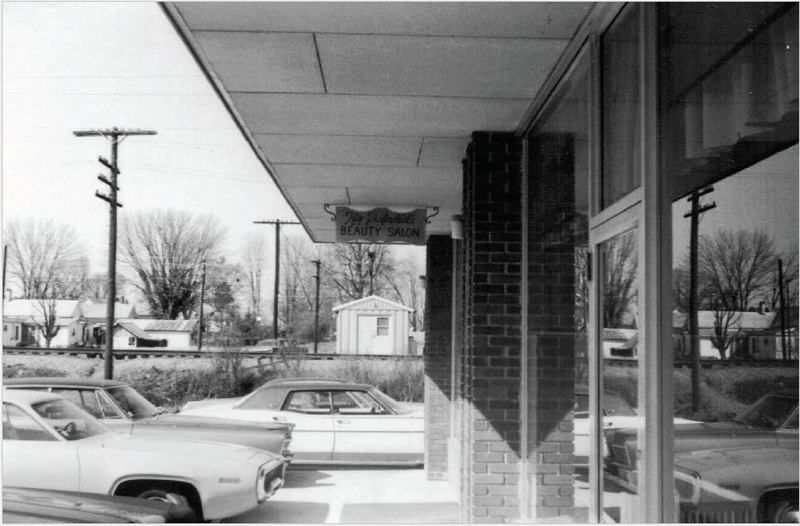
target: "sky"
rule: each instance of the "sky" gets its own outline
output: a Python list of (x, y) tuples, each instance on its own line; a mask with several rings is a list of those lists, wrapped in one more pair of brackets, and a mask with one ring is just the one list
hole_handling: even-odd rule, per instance
[[(196, 214), (212, 213), (229, 233), (226, 252), (235, 260), (248, 233), (267, 237), (270, 262), (275, 226), (253, 224), (265, 220), (298, 220), (263, 167), (256, 158), (163, 13), (155, 2), (2, 2), (3, 73), (3, 165), (2, 206), (3, 220), (48, 217), (60, 224), (72, 225), (89, 250), (93, 274), (106, 272), (109, 217), (108, 204), (95, 196), (95, 191), (108, 194), (108, 189), (96, 176), (109, 171), (97, 161), (99, 155), (110, 159), (111, 143), (103, 137), (76, 138), (72, 133), (77, 130), (119, 128), (157, 131), (155, 136), (129, 136), (118, 147), (120, 216), (142, 210), (172, 208)], [(284, 226), (282, 234), (308, 239), (302, 226)]]

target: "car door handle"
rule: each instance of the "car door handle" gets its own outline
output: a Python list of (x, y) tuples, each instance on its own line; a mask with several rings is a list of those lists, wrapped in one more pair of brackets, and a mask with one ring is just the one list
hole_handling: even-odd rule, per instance
[(277, 416), (273, 416), (273, 420), (275, 421), (282, 422), (286, 422), (286, 418), (284, 417)]
[(339, 424), (349, 424), (350, 422), (350, 420), (344, 420), (340, 419), (336, 421)]

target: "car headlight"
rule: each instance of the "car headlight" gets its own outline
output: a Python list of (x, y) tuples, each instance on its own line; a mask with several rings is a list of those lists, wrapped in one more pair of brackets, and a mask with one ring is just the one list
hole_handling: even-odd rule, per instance
[(687, 506), (698, 506), (702, 495), (702, 485), (700, 475), (692, 471), (680, 468), (676, 468), (674, 473), (675, 483), (675, 488), (680, 500), (680, 504)]

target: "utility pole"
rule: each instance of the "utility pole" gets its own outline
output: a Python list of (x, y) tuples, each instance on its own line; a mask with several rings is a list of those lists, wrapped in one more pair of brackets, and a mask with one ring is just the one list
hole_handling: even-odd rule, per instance
[(106, 178), (103, 174), (98, 175), (98, 179), (110, 187), (108, 196), (96, 191), (95, 196), (109, 203), (110, 217), (109, 230), (108, 291), (104, 361), (104, 377), (109, 380), (113, 378), (113, 337), (114, 315), (116, 296), (116, 256), (117, 234), (117, 208), (122, 207), (117, 198), (118, 191), (117, 178), (120, 172), (118, 166), (118, 146), (120, 142), (129, 136), (140, 135), (154, 135), (158, 132), (151, 130), (121, 130), (115, 127), (109, 130), (82, 130), (73, 132), (76, 137), (103, 137), (111, 141), (111, 161), (107, 160), (101, 156), (97, 159), (102, 165), (109, 169), (110, 179)]
[(206, 276), (206, 263), (204, 260), (203, 266), (203, 270), (201, 284), (200, 300), (199, 311), (199, 319), (198, 342), (198, 351), (202, 351), (203, 332), (204, 296)]
[(783, 360), (789, 360), (790, 356), (790, 351), (787, 344), (787, 335), (786, 330), (788, 319), (788, 313), (786, 307), (784, 292), (784, 283), (782, 259), (778, 258), (778, 280), (779, 290), (780, 312), (781, 335), (782, 351)]
[(279, 287), (280, 252), (280, 225), (291, 225), (300, 224), (299, 222), (285, 221), (278, 220), (255, 221), (254, 224), (271, 224), (275, 225), (275, 270), (274, 289), (273, 312), (273, 338), (278, 339), (278, 309)]
[(315, 275), (316, 283), (315, 310), (314, 342), (314, 354), (318, 354), (318, 332), (319, 320), (320, 298), (320, 267), (321, 261), (317, 260), (312, 262), (316, 265), (316, 277)]
[(690, 279), (689, 302), (689, 330), (691, 349), (691, 373), (692, 395), (692, 412), (696, 413), (699, 409), (700, 397), (700, 350), (698, 328), (697, 287), (698, 277), (698, 259), (699, 219), (703, 213), (716, 207), (715, 203), (708, 205), (700, 206), (700, 198), (714, 190), (709, 186), (704, 189), (694, 191), (687, 200), (691, 203), (691, 210), (683, 216), (691, 218), (690, 243)]
[(374, 251), (368, 251), (368, 256), (370, 261), (369, 266), (369, 296), (372, 296), (374, 293), (374, 285), (373, 287), (374, 277), (374, 261), (376, 255)]

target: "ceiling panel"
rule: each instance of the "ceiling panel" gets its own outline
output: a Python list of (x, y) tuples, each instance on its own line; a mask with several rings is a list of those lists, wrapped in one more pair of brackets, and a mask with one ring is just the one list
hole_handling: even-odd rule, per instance
[(199, 32), (195, 34), (206, 56), (214, 65), (215, 71), (228, 91), (244, 91), (318, 93), (325, 92), (314, 42), (312, 34), (259, 33)]
[(469, 136), (475, 130), (513, 131), (530, 103), (525, 99), (480, 99), (474, 98), (402, 97), (286, 94), (232, 93), (231, 99), (253, 133), (273, 133), (351, 135), (387, 135), (424, 136), (429, 135), (459, 137)]
[(419, 166), (423, 167), (446, 166), (457, 166), (460, 174), (462, 160), (464, 159), (467, 147), (471, 139), (471, 137), (455, 138), (427, 137), (423, 140), (420, 152)]
[(423, 196), (426, 189), (442, 187), (451, 187), (455, 175), (460, 179), (460, 169), (456, 170), (449, 168), (413, 168), (378, 166), (371, 167), (361, 166), (319, 165), (275, 165), (276, 170), (287, 180), (292, 181), (292, 186), (298, 188), (320, 186), (328, 186), (331, 182), (347, 188), (358, 186), (369, 186), (393, 192), (397, 189), (417, 189)]
[(355, 34), (376, 34), (532, 38), (569, 38), (593, 4), (588, 2), (181, 2), (175, 4), (192, 30), (208, 30), (294, 32), (317, 32)]
[[(552, 39), (548, 40), (435, 37), (420, 37), (373, 35), (333, 35), (321, 34), (317, 38), (328, 93), (351, 94), (420, 95), (459, 97), (533, 98), (568, 41)], [(531, 64), (540, 65), (532, 69)]]
[(273, 135), (257, 134), (256, 139), (269, 159), (275, 164), (328, 164), (355, 165), (416, 166), (420, 155), (421, 139), (414, 137), (320, 135)]

